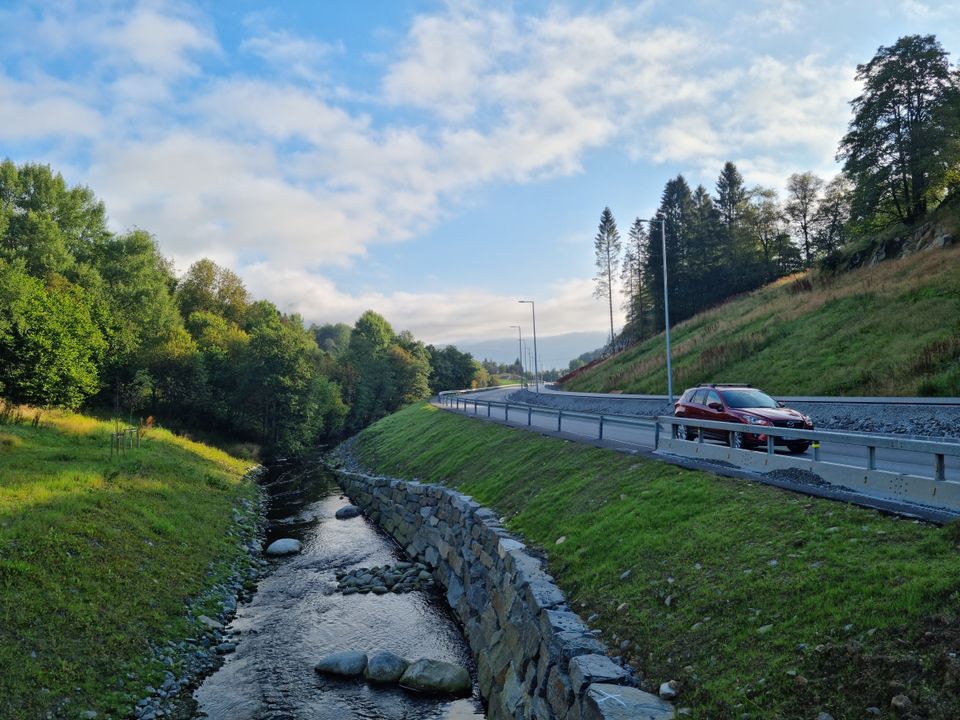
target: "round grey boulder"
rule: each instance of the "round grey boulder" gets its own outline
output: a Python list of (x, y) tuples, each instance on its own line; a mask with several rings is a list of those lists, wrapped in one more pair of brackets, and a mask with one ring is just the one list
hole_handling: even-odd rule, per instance
[(464, 667), (449, 663), (430, 659), (420, 659), (409, 666), (400, 679), (400, 686), (420, 692), (434, 694), (464, 696), (470, 695), (472, 688), (471, 678), (468, 672)]
[(394, 653), (386, 652), (381, 652), (370, 657), (363, 675), (368, 681), (382, 683), (394, 683), (398, 682), (409, 665), (408, 661)]
[(346, 505), (336, 511), (335, 516), (338, 519), (349, 519), (360, 515), (361, 511), (359, 507), (352, 505)]
[(347, 677), (353, 677), (361, 675), (367, 666), (367, 655), (359, 651), (342, 651), (321, 658), (314, 668), (316, 672)]
[(268, 546), (266, 550), (266, 554), (274, 556), (281, 556), (299, 553), (302, 549), (302, 543), (296, 539), (288, 538), (283, 538), (275, 541)]

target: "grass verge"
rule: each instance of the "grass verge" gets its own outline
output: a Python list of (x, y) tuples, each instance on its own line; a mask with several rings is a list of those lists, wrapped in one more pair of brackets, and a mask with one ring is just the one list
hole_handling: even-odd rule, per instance
[(603, 639), (640, 671), (648, 690), (671, 678), (683, 683), (679, 704), (690, 708), (695, 718), (812, 718), (824, 710), (838, 719), (864, 717), (871, 706), (892, 718), (891, 697), (907, 694), (917, 717), (960, 718), (960, 625), (960, 560), (958, 531), (884, 516), (873, 511), (797, 495), (753, 483), (710, 475), (452, 415), (422, 403), (380, 421), (360, 435), (355, 450), (362, 462), (382, 473), (453, 485), (506, 517), (509, 528), (549, 553), (549, 567), (577, 610), (603, 631)]
[(12, 423), (0, 426), (0, 717), (12, 720), (48, 717), (76, 718), (91, 709), (101, 717), (123, 717), (150, 684), (158, 687), (166, 669), (152, 654), (150, 648), (191, 634), (185, 618), (185, 602), (225, 576), (238, 551), (236, 540), (227, 534), (232, 523), (231, 510), (241, 497), (256, 499), (255, 484), (242, 478), (250, 464), (159, 429), (150, 430), (139, 447), (110, 462), (108, 424), (82, 415), (43, 411), (36, 426)]

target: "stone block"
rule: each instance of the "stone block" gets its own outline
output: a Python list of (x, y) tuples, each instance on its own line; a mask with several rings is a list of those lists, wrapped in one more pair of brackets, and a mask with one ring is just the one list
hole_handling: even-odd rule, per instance
[(555, 666), (550, 669), (546, 686), (545, 698), (553, 713), (559, 717), (565, 717), (574, 701), (575, 697), (566, 674), (562, 672)]
[(582, 720), (672, 720), (675, 716), (674, 706), (656, 696), (631, 687), (597, 683), (588, 687), (582, 702)]
[(573, 692), (577, 695), (581, 695), (588, 685), (595, 683), (618, 685), (626, 681), (628, 676), (625, 670), (605, 655), (595, 654), (577, 656), (570, 659), (568, 667), (568, 674)]

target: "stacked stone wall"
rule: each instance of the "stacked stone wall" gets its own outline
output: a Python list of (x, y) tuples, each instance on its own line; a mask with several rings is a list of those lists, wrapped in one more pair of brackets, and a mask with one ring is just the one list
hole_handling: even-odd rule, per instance
[(487, 715), (490, 720), (514, 719), (559, 720), (598, 720), (602, 718), (648, 718), (658, 720), (673, 717), (672, 705), (630, 686), (627, 672), (607, 656), (605, 647), (569, 607), (564, 596), (537, 558), (505, 530), (494, 513), (465, 495), (444, 486), (340, 472), (340, 483), (353, 502), (402, 546), (410, 557), (427, 564), (446, 594), (447, 601), (462, 624), (476, 663), (479, 688), (488, 704)]

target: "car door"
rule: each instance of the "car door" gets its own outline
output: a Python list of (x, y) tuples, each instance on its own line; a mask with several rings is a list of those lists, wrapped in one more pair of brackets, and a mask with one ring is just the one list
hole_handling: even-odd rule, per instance
[[(725, 412), (723, 403), (719, 394), (716, 390), (712, 389), (706, 393), (705, 401), (702, 407), (703, 418), (708, 420), (722, 422), (729, 419)], [(726, 431), (714, 429), (710, 429), (705, 432), (710, 436), (716, 438), (725, 439), (727, 435)]]

